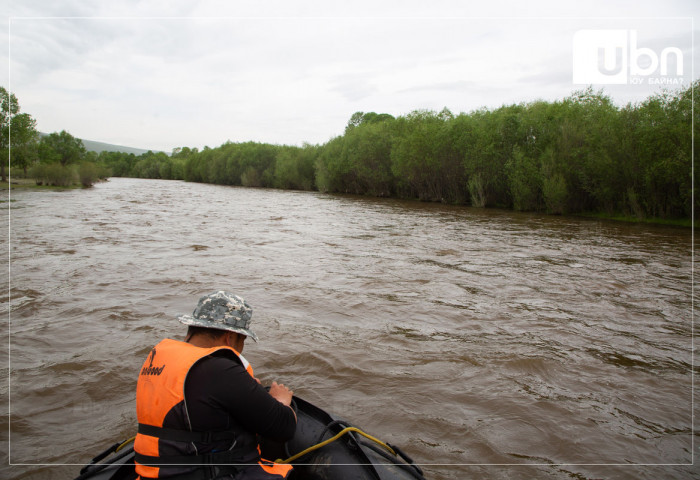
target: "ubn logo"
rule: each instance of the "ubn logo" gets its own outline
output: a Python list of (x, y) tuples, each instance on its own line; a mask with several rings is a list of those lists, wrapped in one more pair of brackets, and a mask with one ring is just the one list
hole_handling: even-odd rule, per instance
[(675, 74), (678, 78), (683, 76), (683, 53), (679, 48), (673, 47), (664, 48), (659, 54), (650, 48), (637, 47), (637, 30), (579, 30), (574, 34), (573, 43), (573, 84), (617, 84), (642, 83), (642, 77), (649, 77), (655, 74), (665, 77), (669, 75), (669, 60), (673, 59), (675, 63)]

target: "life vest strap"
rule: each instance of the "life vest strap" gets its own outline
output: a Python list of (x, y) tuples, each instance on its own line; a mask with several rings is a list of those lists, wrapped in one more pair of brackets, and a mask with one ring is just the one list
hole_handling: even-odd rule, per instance
[(166, 440), (184, 442), (212, 443), (222, 441), (232, 441), (239, 440), (240, 435), (240, 431), (229, 430), (225, 431), (192, 431), (160, 427), (139, 423), (138, 426), (138, 433), (149, 436), (155, 437)]
[(247, 459), (241, 456), (241, 452), (236, 450), (218, 452), (196, 455), (149, 456), (135, 452), (134, 458), (136, 462), (142, 465), (158, 467), (165, 466), (210, 466), (214, 465), (232, 467), (253, 464), (257, 464), (257, 456)]

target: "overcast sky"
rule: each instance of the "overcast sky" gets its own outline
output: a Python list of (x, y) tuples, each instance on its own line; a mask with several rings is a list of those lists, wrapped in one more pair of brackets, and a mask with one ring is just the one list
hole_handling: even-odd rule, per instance
[[(628, 76), (619, 84), (608, 83), (608, 76), (592, 87), (604, 90), (618, 105), (640, 101), (663, 88), (687, 87), (698, 75), (693, 71), (700, 34), (693, 35), (693, 19), (700, 11), (700, 2), (664, 0), (623, 2), (597, 1), (506, 2), (424, 1), (202, 1), (196, 2), (119, 0), (5, 1), (5, 48), (0, 48), (0, 83), (16, 93), (22, 111), (33, 115), (41, 132), (66, 130), (76, 137), (122, 145), (170, 152), (174, 147), (216, 147), (226, 142), (255, 141), (284, 144), (323, 143), (342, 132), (353, 111), (366, 111), (403, 115), (417, 109), (441, 110), (445, 106), (455, 113), (537, 100), (559, 100), (587, 86), (574, 83), (574, 66), (586, 74), (585, 51), (606, 46), (604, 32), (626, 35), (628, 49), (618, 58), (599, 58), (609, 72), (626, 59)], [(666, 74), (652, 69), (654, 60), (670, 59)], [(632, 76), (633, 61), (639, 70)]]

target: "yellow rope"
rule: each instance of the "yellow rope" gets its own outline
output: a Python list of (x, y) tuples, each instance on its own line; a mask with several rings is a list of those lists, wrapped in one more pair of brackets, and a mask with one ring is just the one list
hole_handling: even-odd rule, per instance
[[(289, 463), (305, 455), (337, 440), (344, 435), (350, 432), (355, 432), (371, 440), (380, 445), (390, 452), (393, 456), (397, 454), (390, 446), (378, 439), (366, 433), (355, 427), (346, 427), (333, 437), (310, 447), (297, 454), (294, 455), (284, 460), (282, 459), (277, 459), (275, 463), (282, 463), (284, 464)], [(116, 448), (115, 453), (119, 452), (123, 448), (130, 443), (134, 441), (136, 437), (135, 436), (125, 441)]]
[(280, 459), (276, 460), (276, 463), (289, 463), (307, 454), (335, 441), (347, 433), (351, 432), (355, 432), (373, 441), (388, 450), (391, 454), (396, 455), (396, 453), (390, 446), (378, 439), (362, 431), (355, 427), (347, 427), (333, 437), (310, 447), (295, 455), (285, 460)]
[(121, 449), (130, 443), (134, 441), (136, 437), (135, 436), (125, 441), (120, 445), (116, 448), (115, 453), (119, 452)]

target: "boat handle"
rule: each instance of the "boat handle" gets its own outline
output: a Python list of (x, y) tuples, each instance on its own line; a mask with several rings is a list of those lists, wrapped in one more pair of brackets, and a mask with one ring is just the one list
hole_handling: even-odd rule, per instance
[(422, 470), (414, 461), (411, 457), (398, 447), (389, 443), (386, 445), (388, 445), (401, 457), (414, 468), (418, 471), (421, 476), (423, 475), (423, 471)]

